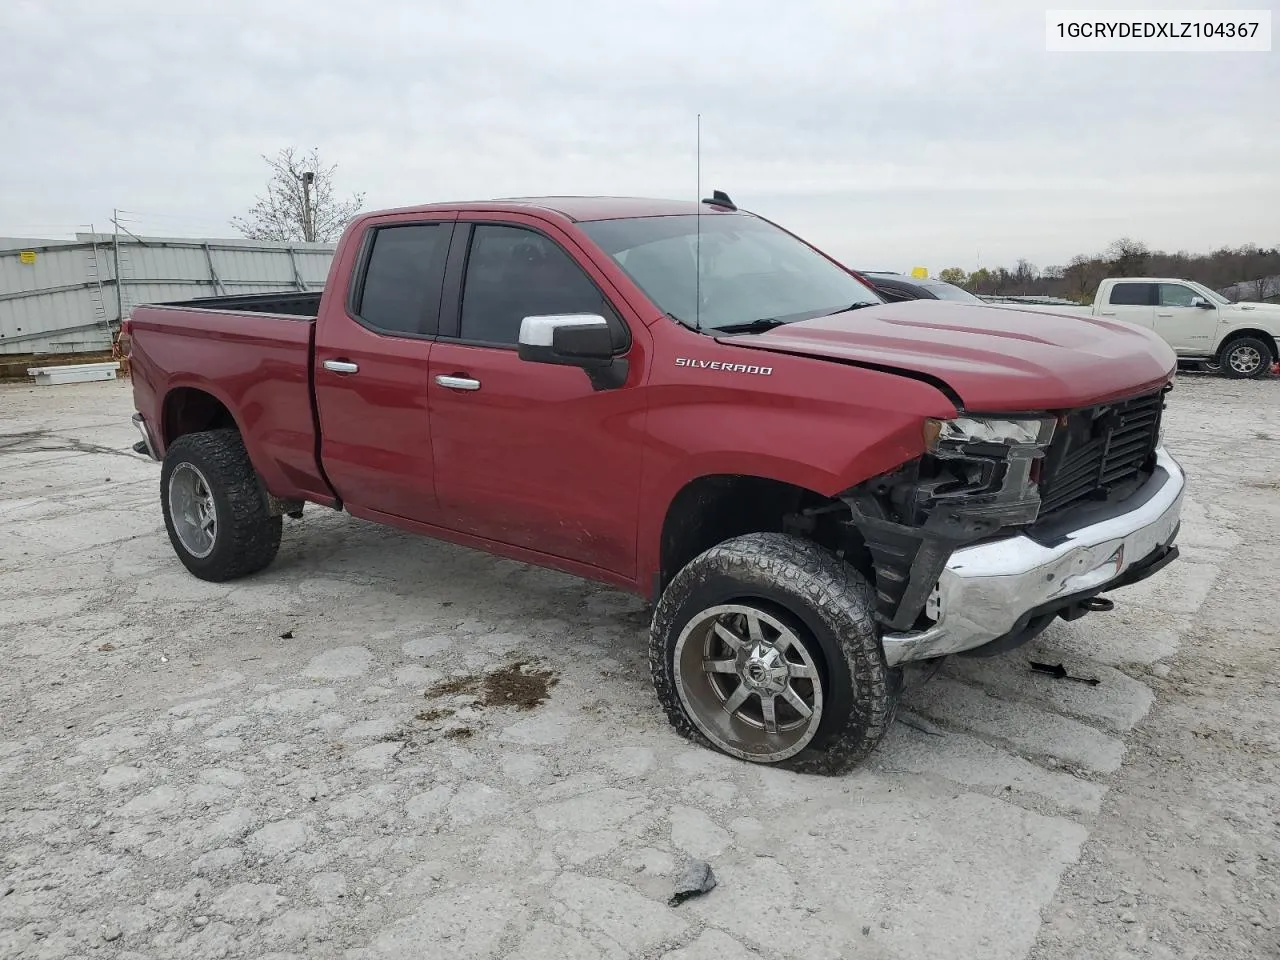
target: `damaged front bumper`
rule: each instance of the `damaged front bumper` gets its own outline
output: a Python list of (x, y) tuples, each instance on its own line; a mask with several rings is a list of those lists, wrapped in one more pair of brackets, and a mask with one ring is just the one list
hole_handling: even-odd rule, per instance
[(1178, 549), (1172, 545), (1178, 531), (1186, 482), (1184, 470), (1162, 447), (1156, 451), (1156, 467), (1150, 479), (1113, 514), (1074, 529), (1033, 536), (1024, 534), (954, 550), (939, 578), (928, 608), (935, 623), (922, 631), (886, 633), (881, 640), (889, 666), (990, 647), (1012, 648), (1023, 636), (1027, 640), (1060, 614), (1071, 618), (1087, 609), (1087, 601), (1103, 592), (1147, 578), (1176, 557)]

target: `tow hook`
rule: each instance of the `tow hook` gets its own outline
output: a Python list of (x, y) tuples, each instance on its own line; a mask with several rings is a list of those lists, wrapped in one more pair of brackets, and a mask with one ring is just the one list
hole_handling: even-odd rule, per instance
[(1096, 596), (1082, 599), (1060, 610), (1058, 614), (1064, 621), (1072, 621), (1078, 619), (1090, 612), (1106, 612), (1114, 609), (1114, 602), (1105, 598)]

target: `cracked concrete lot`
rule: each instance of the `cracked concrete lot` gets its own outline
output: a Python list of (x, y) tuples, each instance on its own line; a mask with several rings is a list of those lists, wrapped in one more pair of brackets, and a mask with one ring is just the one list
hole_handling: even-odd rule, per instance
[[(1277, 912), (1275, 563), (1280, 555), (1280, 437), (1271, 426), (1280, 385), (1181, 376), (1171, 399), (1168, 442), (1193, 475), (1177, 563), (1155, 580), (1115, 593), (1116, 611), (1052, 627), (1034, 647), (991, 660), (959, 660), (908, 694), (900, 722), (866, 767), (841, 778), (806, 777), (744, 764), (684, 742), (668, 726), (650, 689), (645, 652), (646, 612), (639, 601), (602, 587), (314, 509), (287, 525), (279, 560), (261, 576), (221, 587), (191, 578), (172, 554), (158, 510), (158, 466), (133, 454), (128, 382), (0, 389), (0, 957), (19, 958), (629, 958), (680, 960), (1182, 956), (1275, 957)], [(719, 882), (709, 894), (670, 908), (672, 882), (689, 856), (711, 861)], [(1096, 686), (1029, 672), (1029, 659), (1064, 665)], [(501, 668), (520, 696), (491, 695), (483, 675)]]

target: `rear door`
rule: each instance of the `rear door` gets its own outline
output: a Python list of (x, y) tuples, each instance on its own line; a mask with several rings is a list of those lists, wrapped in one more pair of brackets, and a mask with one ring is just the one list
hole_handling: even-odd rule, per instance
[(1146, 327), (1150, 329), (1154, 327), (1155, 300), (1156, 284), (1148, 282), (1126, 281), (1117, 281), (1112, 286), (1107, 297), (1107, 302), (1099, 306), (1098, 311), (1099, 315)]
[(1196, 299), (1205, 299), (1190, 286), (1180, 283), (1159, 283), (1158, 288), (1158, 302), (1155, 312), (1155, 329), (1177, 352), (1209, 354), (1213, 347), (1213, 338), (1218, 319), (1217, 307), (1206, 308), (1193, 305)]
[[(642, 351), (630, 338), (648, 336), (606, 280), (568, 236), (535, 218), (508, 214), (486, 217), (487, 222), (459, 223), (455, 251), (466, 236), (466, 257), (460, 258), (447, 281), (441, 333), (430, 357), (430, 391), (435, 477), (443, 524), (465, 534), (536, 551), (627, 576), (634, 576), (643, 424)], [(602, 313), (614, 327), (617, 344), (630, 344), (631, 373), (625, 386), (595, 391), (583, 369), (523, 361), (516, 352), (520, 322), (528, 314)]]
[(432, 219), (389, 218), (370, 224), (351, 274), (350, 294), (346, 303), (330, 302), (317, 328), (314, 372), (316, 401), (320, 423), (322, 463), (334, 489), (353, 512), (372, 512), (430, 523), (436, 516), (428, 389), (428, 365), (439, 318), (442, 284), (457, 214), (445, 214)]

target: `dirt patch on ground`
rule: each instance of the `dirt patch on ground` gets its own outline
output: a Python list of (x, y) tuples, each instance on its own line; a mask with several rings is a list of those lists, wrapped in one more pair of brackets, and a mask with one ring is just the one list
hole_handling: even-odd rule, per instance
[[(558, 683), (558, 677), (550, 670), (537, 667), (525, 661), (516, 661), (494, 671), (452, 678), (429, 688), (423, 695), (429, 699), (466, 694), (476, 696), (480, 706), (511, 706), (526, 710), (533, 708), (548, 700), (551, 688)], [(424, 713), (440, 713), (440, 711), (424, 711)], [(421, 715), (419, 719), (428, 719)]]
[(420, 712), (416, 715), (416, 719), (423, 722), (431, 722), (452, 716), (454, 711), (442, 708), (431, 708)]

